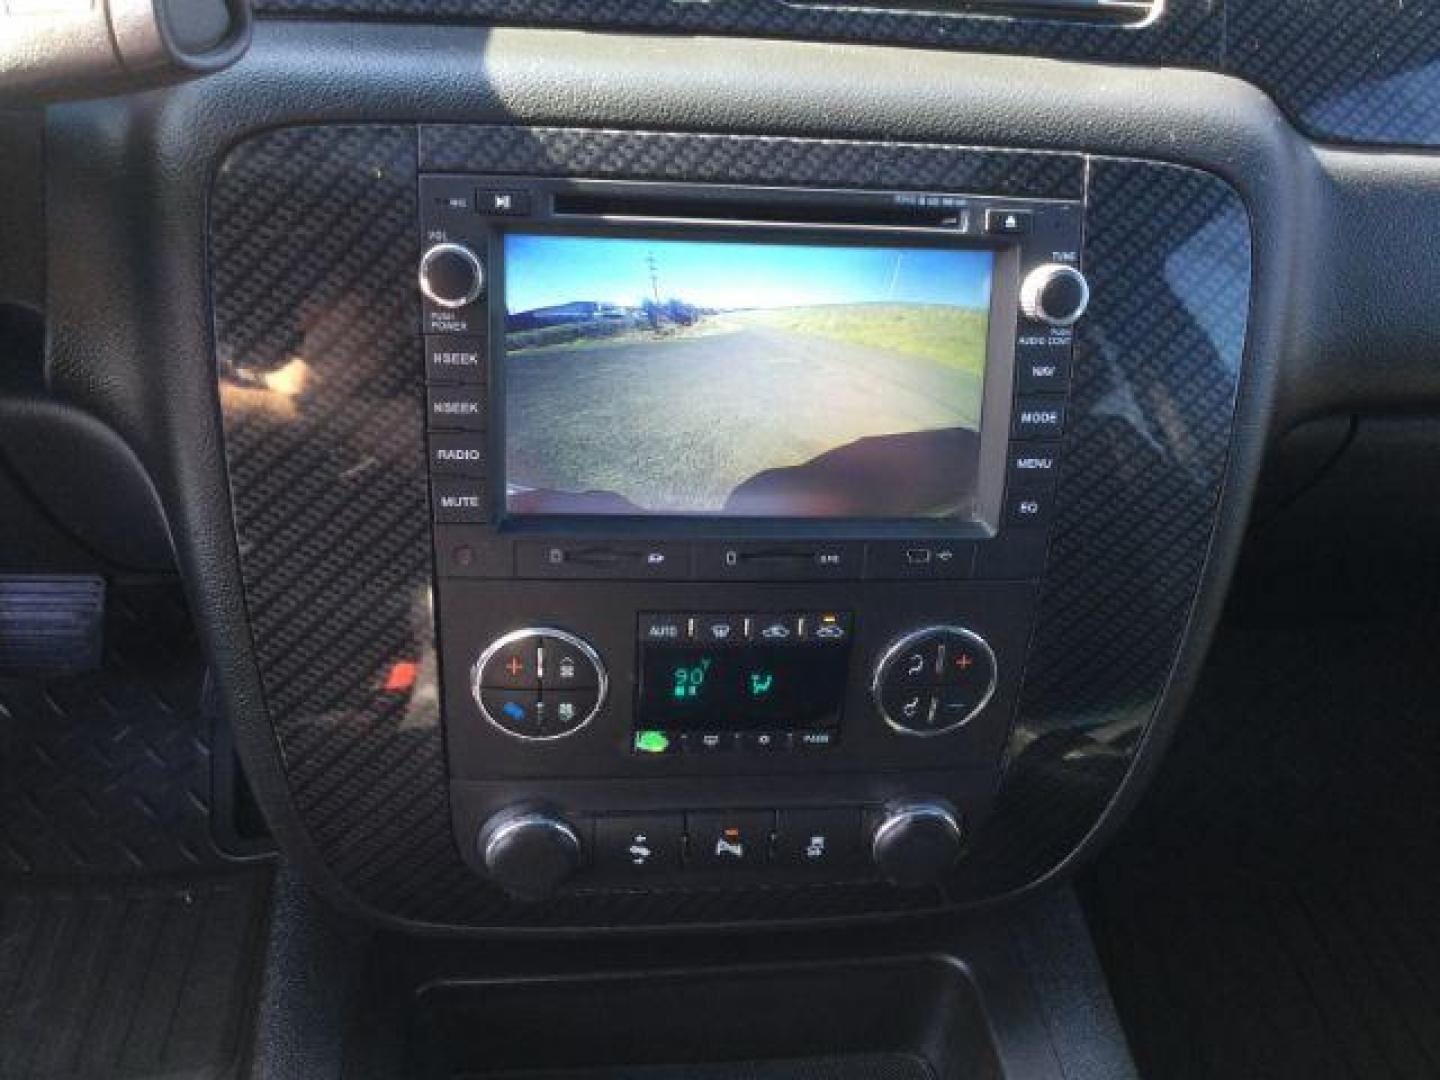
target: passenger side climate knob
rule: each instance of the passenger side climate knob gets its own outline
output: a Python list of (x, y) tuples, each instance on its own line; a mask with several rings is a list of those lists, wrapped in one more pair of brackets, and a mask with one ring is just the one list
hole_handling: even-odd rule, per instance
[(1059, 328), (1072, 327), (1085, 313), (1091, 296), (1088, 283), (1081, 271), (1072, 266), (1055, 263), (1041, 266), (1030, 272), (1023, 281), (1020, 294), (1021, 310), (1027, 319)]
[(446, 242), (433, 245), (422, 255), (419, 271), (419, 287), (424, 296), (438, 306), (449, 309), (458, 309), (473, 303), (482, 293), (485, 281), (484, 268), (478, 256), (464, 245)]
[(551, 897), (580, 867), (584, 852), (578, 833), (562, 816), (545, 810), (512, 808), (498, 813), (483, 825), (477, 840), (478, 852), (489, 877), (514, 898), (526, 901), (539, 901)]
[(888, 805), (874, 830), (871, 843), (873, 861), (887, 880), (900, 887), (916, 887), (936, 883), (955, 865), (961, 853), (963, 837), (959, 816), (953, 807), (942, 801), (916, 801)]

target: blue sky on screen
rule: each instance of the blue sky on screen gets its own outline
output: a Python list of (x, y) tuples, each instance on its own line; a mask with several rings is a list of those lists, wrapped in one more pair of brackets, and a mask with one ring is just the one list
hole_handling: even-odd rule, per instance
[(647, 256), (654, 254), (662, 299), (677, 298), (698, 306), (717, 309), (762, 308), (873, 302), (926, 303), (974, 308), (988, 306), (994, 257), (990, 252), (920, 248), (861, 247), (547, 236), (509, 233), (505, 242), (507, 308), (512, 314), (574, 301), (598, 301), (633, 306), (652, 294)]

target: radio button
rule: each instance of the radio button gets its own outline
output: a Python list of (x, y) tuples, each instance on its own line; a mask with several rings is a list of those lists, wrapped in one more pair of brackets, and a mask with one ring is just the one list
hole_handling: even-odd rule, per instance
[(485, 477), (487, 450), (485, 437), (479, 434), (459, 433), (431, 433), (429, 440), (430, 466), (433, 475), (444, 476)]
[(1017, 405), (1013, 430), (1014, 438), (1040, 440), (1060, 438), (1064, 431), (1066, 412), (1065, 401), (1060, 398), (1020, 399)]

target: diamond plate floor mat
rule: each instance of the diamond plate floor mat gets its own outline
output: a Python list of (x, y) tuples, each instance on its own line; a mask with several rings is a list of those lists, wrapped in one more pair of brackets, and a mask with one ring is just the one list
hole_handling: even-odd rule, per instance
[(1150, 796), (1140, 805), (1126, 832), (1097, 865), (1082, 891), (1101, 957), (1142, 1075), (1173, 1080), (1223, 1078), (1415, 1078), (1440, 1076), (1440, 785), (1440, 689), (1435, 678), (1433, 625), (1312, 620), (1307, 626), (1230, 626), (1223, 632), (1182, 731)]
[(88, 674), (43, 680), (0, 679), (0, 1078), (221, 1078), (239, 1074), (248, 1048), (264, 952), (271, 870), (267, 863), (238, 863), (217, 847), (212, 828), (212, 731), (201, 701), (205, 665), (180, 590), (173, 582), (151, 579), (110, 584), (103, 665)]

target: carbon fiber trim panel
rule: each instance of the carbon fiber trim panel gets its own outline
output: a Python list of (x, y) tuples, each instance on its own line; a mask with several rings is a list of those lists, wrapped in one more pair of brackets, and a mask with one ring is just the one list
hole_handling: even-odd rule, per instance
[(1440, 9), (1432, 4), (1411, 4), (1372, 0), (1227, 0), (1228, 31), (1225, 69), (1267, 88), (1306, 131), (1321, 139), (1383, 144), (1440, 145)]
[(1018, 888), (1056, 866), (1098, 821), (1134, 758), (1166, 684), (1194, 604), (1211, 537), (1227, 460), (1246, 338), (1252, 258), (1249, 217), (1234, 190), (1209, 174), (1167, 166), (1097, 160), (1092, 165), (1085, 260), (1094, 300), (1077, 333), (1071, 420), (1050, 557), (1005, 786), (961, 887), (966, 895), (979, 896)]
[(834, 140), (716, 136), (607, 130), (468, 125), (426, 125), (420, 131), (421, 169), (428, 172), (479, 172), (544, 176), (565, 175), (613, 179), (726, 182), (794, 186), (934, 190), (1047, 198), (1080, 198), (1083, 190), (1083, 158), (1073, 155)]
[[(285, 128), (244, 142), (226, 159), (211, 196), (211, 254), (222, 407), (242, 570), (258, 665), (297, 810), (332, 872), (367, 905), (403, 919), (449, 925), (564, 927), (840, 918), (939, 906), (938, 893), (901, 894), (880, 885), (572, 895), (545, 905), (514, 905), (464, 868), (451, 836), (435, 674), (418, 307), (414, 291), (417, 131), (411, 127)], [(1092, 819), (1113, 795), (1164, 684), (1197, 589), (1229, 437), (1248, 302), (1248, 226), (1237, 198), (1220, 182), (1193, 170), (1101, 161), (1094, 166), (1091, 264), (1097, 299), (1079, 345), (1069, 472), (1064, 479), (1044, 630), (1033, 651), (998, 857), (984, 846), (962, 882), (962, 896), (1001, 890), (1049, 868), (1070, 850), (1076, 812), (1077, 799)], [(776, 140), (607, 132), (504, 132), (470, 129), (451, 163), (495, 171), (625, 176), (663, 158), (675, 179), (753, 181), (770, 171)], [(790, 173), (835, 184), (882, 183), (895, 158), (891, 147), (784, 139)], [(1005, 161), (1037, 184), (1073, 175), (1076, 159), (1041, 169), (1024, 155), (906, 147), (907, 186), (951, 186)], [(1115, 767), (1097, 770), (1096, 756), (1047, 749), (1073, 737), (1105, 746)], [(432, 127), (424, 132), (427, 160), (436, 161), (438, 132)]]
[(380, 0), (256, 0), (255, 9), (262, 15), (314, 15), (401, 20), (467, 21), (509, 25), (578, 27), (938, 46), (973, 50), (1139, 62), (1199, 63), (1219, 60), (1223, 0), (1168, 0), (1167, 12), (1155, 29), (1140, 34), (1127, 28), (1078, 23), (870, 9), (858, 4), (827, 7), (788, 0), (708, 0), (703, 4), (682, 0)]

